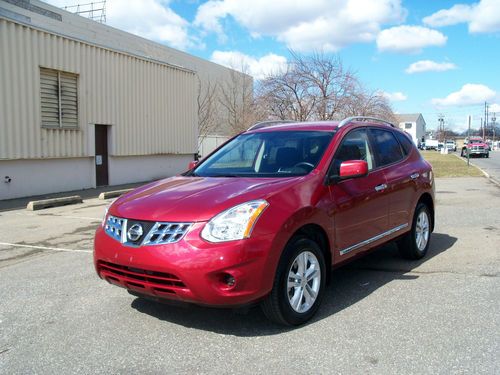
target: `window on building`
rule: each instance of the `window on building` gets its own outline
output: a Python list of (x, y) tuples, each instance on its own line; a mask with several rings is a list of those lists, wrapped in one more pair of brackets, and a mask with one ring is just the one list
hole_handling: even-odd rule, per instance
[(74, 129), (78, 127), (78, 86), (77, 88), (78, 75), (71, 73), (44, 68), (40, 68), (41, 115), (43, 127), (58, 128), (72, 128)]
[(411, 129), (412, 127), (412, 123), (405, 123), (405, 129)]

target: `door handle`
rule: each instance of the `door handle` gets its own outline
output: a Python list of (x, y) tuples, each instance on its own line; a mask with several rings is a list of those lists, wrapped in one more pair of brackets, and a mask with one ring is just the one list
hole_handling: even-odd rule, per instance
[(410, 175), (410, 178), (413, 180), (417, 179), (420, 175), (419, 173), (414, 173)]
[(378, 192), (383, 190), (387, 188), (387, 184), (384, 183), (384, 184), (377, 185), (375, 188), (376, 191)]

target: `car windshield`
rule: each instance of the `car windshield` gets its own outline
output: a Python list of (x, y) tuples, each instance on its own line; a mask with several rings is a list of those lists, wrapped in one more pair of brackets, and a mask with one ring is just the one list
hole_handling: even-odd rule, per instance
[(334, 132), (316, 131), (273, 131), (242, 134), (229, 142), (209, 157), (191, 172), (191, 175), (206, 177), (286, 177), (306, 175), (314, 169), (319, 162), (333, 136)]

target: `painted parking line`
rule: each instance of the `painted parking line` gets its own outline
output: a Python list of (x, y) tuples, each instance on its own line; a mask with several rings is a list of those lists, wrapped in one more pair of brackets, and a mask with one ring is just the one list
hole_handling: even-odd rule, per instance
[(87, 217), (83, 216), (74, 216), (58, 215), (54, 215), (60, 217), (74, 219), (81, 219), (95, 221), (101, 221), (104, 219), (102, 218)]
[(9, 246), (11, 247), (28, 248), (54, 251), (71, 252), (75, 252), (92, 253), (92, 250), (72, 249), (61, 248), (49, 247), (32, 245), (20, 244), (12, 243), (0, 242), (0, 245)]
[(22, 216), (29, 216), (36, 217), (51, 216), (64, 218), (75, 219), (80, 219), (94, 221), (102, 221), (103, 218), (90, 217), (82, 216), (71, 216), (62, 214), (52, 213), (49, 215), (43, 214), (41, 215), (36, 213), (28, 212), (16, 212), (15, 215)]

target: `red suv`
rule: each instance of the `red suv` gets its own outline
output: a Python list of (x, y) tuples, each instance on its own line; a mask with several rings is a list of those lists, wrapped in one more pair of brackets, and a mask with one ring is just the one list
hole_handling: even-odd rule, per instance
[(408, 135), (385, 121), (364, 117), (354, 117), (337, 122), (285, 123), (260, 123), (230, 140), (184, 174), (149, 184), (120, 197), (112, 204), (95, 236), (94, 259), (98, 275), (110, 283), (126, 288), (133, 295), (160, 300), (175, 300), (216, 307), (234, 307), (260, 302), (264, 312), (273, 321), (288, 325), (298, 325), (310, 319), (318, 309), (333, 267), (339, 266), (389, 241), (396, 240), (402, 255), (417, 260), (426, 254), (434, 224), (434, 182), (431, 166), (421, 156)]

